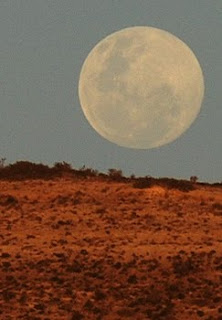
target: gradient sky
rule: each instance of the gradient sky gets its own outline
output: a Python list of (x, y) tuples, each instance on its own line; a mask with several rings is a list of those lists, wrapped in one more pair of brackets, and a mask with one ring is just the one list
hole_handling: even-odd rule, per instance
[[(6, 157), (8, 163), (25, 160), (52, 165), (59, 161), (65, 161), (72, 164), (75, 169), (84, 165), (105, 172), (110, 168), (122, 169), (125, 175), (135, 174), (139, 176), (151, 175), (155, 177), (171, 177), (188, 179), (192, 175), (198, 176), (200, 181), (222, 181), (222, 35), (222, 0), (216, 0), (67, 0), (0, 0), (0, 157)], [(81, 67), (90, 50), (102, 39), (108, 35), (123, 28), (137, 25), (156, 27), (170, 32), (181, 39), (193, 50), (201, 65), (205, 79), (205, 97), (199, 116), (189, 129), (182, 136), (172, 143), (156, 149), (144, 150), (129, 149), (115, 145), (101, 137), (88, 123), (81, 109), (78, 96), (78, 83)]]

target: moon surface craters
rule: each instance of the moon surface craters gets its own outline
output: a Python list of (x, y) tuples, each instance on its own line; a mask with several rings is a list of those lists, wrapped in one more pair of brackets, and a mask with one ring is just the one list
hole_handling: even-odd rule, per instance
[(81, 72), (79, 86), (80, 100), (85, 116), (94, 128), (105, 138), (122, 146), (134, 148), (151, 148), (161, 146), (174, 140), (182, 134), (191, 124), (199, 112), (203, 98), (204, 88), (202, 71), (196, 57), (186, 44), (166, 31), (148, 27), (134, 27), (124, 29), (107, 37), (97, 44), (90, 53), (84, 63)]

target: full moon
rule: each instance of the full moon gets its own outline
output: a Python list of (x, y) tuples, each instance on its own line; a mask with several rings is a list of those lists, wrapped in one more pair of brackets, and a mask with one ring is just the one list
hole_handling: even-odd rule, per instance
[(101, 136), (118, 145), (129, 148), (142, 149), (156, 148), (174, 141), (189, 128), (199, 113), (204, 95), (204, 83), (203, 74), (199, 62), (190, 48), (181, 40), (167, 31), (151, 27), (139, 26), (122, 29), (112, 34), (103, 39), (91, 50), (83, 64), (79, 80), (79, 97), (83, 112), (89, 123)]

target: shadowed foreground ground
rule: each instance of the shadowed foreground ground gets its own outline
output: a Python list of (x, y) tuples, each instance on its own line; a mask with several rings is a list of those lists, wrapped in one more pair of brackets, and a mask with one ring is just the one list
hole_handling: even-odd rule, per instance
[(196, 190), (185, 192), (174, 189), (169, 190), (158, 185), (143, 189), (137, 189), (129, 182), (102, 181), (96, 178), (84, 179), (58, 178), (53, 180), (0, 181), (0, 319), (28, 319), (32, 320), (43, 319), (74, 320), (87, 319), (136, 319), (140, 320), (147, 319), (213, 319), (222, 320), (222, 189), (215, 186), (198, 186)]

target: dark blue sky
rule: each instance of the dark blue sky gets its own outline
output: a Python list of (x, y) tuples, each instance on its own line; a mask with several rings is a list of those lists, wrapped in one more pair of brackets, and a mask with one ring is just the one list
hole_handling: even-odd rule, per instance
[[(77, 168), (83, 165), (104, 171), (110, 168), (121, 168), (124, 174), (149, 175), (160, 177), (188, 178), (192, 175), (197, 175), (201, 181), (222, 181), (222, 35), (222, 0), (216, 0), (94, 0), (40, 0), (36, 1), (18, 0), (1, 0), (0, 5), (0, 157), (6, 157), (10, 163), (20, 160), (26, 160), (45, 163), (50, 165), (58, 161), (67, 161)], [(150, 26), (166, 30), (183, 40), (193, 51), (197, 57), (203, 70), (205, 81), (205, 97), (199, 116), (189, 129), (178, 139), (172, 143), (157, 149), (139, 150), (120, 147), (106, 140), (94, 131), (85, 118), (79, 103), (78, 94), (78, 83), (81, 66), (89, 52), (101, 39), (120, 29), (137, 25)]]

